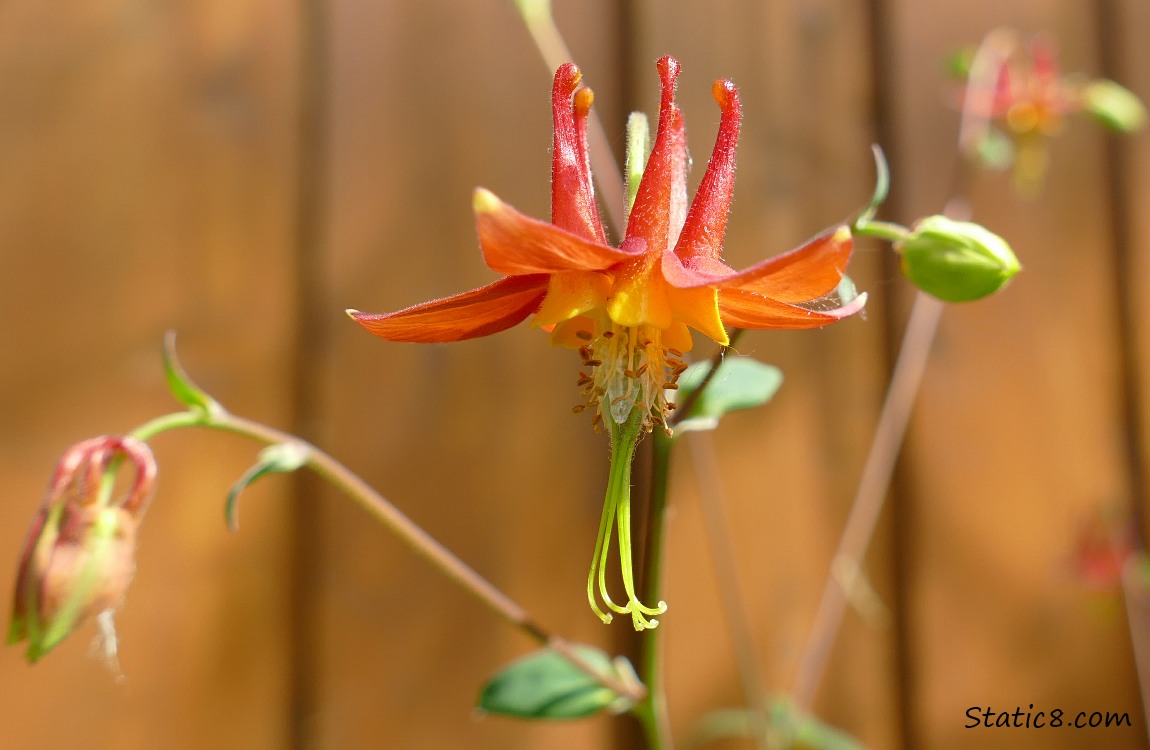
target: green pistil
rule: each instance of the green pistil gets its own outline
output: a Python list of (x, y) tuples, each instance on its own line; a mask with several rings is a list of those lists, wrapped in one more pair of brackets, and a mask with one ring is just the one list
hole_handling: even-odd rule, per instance
[[(641, 434), (644, 415), (641, 408), (634, 408), (625, 423), (620, 425), (609, 424), (612, 446), (609, 479), (592, 565), (588, 576), (587, 595), (592, 610), (607, 624), (612, 620), (612, 615), (599, 606), (600, 599), (608, 610), (621, 614), (630, 614), (636, 631), (655, 627), (659, 624), (653, 617), (663, 614), (667, 607), (661, 600), (656, 607), (648, 607), (640, 602), (636, 593), (632, 564), (631, 517), (630, 509), (631, 467), (636, 445)], [(617, 528), (619, 539), (619, 557), (627, 604), (620, 606), (611, 599), (606, 584), (606, 570), (613, 529)], [(597, 584), (598, 598), (595, 591)]]

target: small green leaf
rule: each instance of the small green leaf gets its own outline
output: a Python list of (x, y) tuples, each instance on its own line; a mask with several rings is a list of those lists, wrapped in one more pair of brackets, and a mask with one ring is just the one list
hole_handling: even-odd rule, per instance
[[(478, 699), (478, 708), (482, 711), (528, 719), (549, 719), (558, 720), (582, 718), (606, 709), (617, 713), (631, 707), (631, 700), (602, 685), (592, 676), (552, 649), (543, 648), (513, 662), (494, 676), (484, 685)], [(590, 646), (580, 645), (575, 647), (576, 654), (592, 668), (621, 681), (638, 682), (628, 660), (620, 657), (613, 662), (607, 654)]]
[[(783, 374), (779, 368), (742, 357), (732, 357), (722, 365), (691, 408), (690, 413), (675, 426), (675, 431), (707, 430), (714, 429), (722, 416), (731, 411), (746, 409), (765, 404), (771, 399), (783, 382)], [(711, 367), (710, 361), (693, 363), (679, 379), (678, 402), (685, 403), (693, 392), (700, 386)]]
[(181, 366), (176, 355), (176, 334), (173, 330), (167, 332), (164, 339), (163, 356), (163, 364), (165, 376), (170, 390), (175, 398), (184, 405), (207, 415), (219, 415), (224, 413), (223, 407), (214, 399), (193, 383)]
[(228, 495), (225, 510), (226, 521), (230, 530), (235, 532), (238, 528), (238, 501), (240, 493), (257, 480), (269, 474), (294, 472), (305, 465), (309, 457), (309, 449), (301, 443), (281, 443), (269, 446), (261, 451), (255, 464), (234, 484)]

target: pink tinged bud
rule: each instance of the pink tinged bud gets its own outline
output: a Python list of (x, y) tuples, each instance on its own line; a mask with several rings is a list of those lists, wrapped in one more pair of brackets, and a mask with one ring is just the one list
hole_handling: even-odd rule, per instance
[[(28, 642), (27, 659), (35, 662), (91, 617), (118, 605), (131, 579), (134, 568), (137, 527), (151, 497), (156, 477), (156, 464), (148, 446), (135, 438), (105, 436), (84, 441), (70, 448), (60, 460), (43, 503), (33, 523), (20, 558), (8, 643)], [(122, 496), (114, 496), (116, 472), (125, 461), (133, 467), (134, 477)]]

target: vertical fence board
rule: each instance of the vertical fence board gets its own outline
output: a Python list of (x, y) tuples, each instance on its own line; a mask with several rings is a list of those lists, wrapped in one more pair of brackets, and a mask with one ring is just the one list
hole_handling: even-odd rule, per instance
[[(79, 438), (127, 429), (175, 407), (163, 384), (158, 353), (164, 328), (180, 329), (188, 364), (217, 396), (269, 421), (283, 420), (280, 379), (289, 324), (283, 247), (289, 238), (291, 201), (292, 17), (267, 2), (210, 3), (194, 7), (125, 1), (73, 3), (68, 7), (9, 2), (0, 13), (0, 246), (5, 272), (0, 280), (0, 472), (5, 482), (0, 558), (13, 562), (57, 456)], [(14, 747), (272, 747), (285, 740), (281, 566), (284, 540), (273, 493), (254, 493), (241, 539), (226, 535), (220, 506), (227, 488), (254, 453), (242, 443), (221, 451), (219, 437), (179, 434), (154, 441), (160, 465), (159, 490), (140, 533), (139, 570), (119, 619), (123, 681), (84, 650), (95, 632), (90, 624), (34, 668), (24, 665), (16, 647), (2, 653), (4, 745)], [(10, 599), (12, 568), (3, 573), (5, 603)]]

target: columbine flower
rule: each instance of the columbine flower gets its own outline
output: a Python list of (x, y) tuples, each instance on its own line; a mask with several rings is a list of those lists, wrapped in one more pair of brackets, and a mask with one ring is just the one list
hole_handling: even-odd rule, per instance
[[(840, 281), (853, 245), (848, 227), (838, 226), (794, 250), (738, 272), (720, 260), (734, 181), (734, 155), (741, 117), (738, 91), (729, 80), (716, 81), (712, 92), (722, 112), (717, 141), (693, 202), (688, 207), (686, 181), (687, 157), (683, 117), (673, 98), (679, 63), (669, 56), (658, 61), (662, 92), (656, 136), (629, 213), (624, 239), (617, 247), (609, 244), (594, 198), (585, 129), (594, 94), (580, 85), (581, 73), (573, 63), (561, 66), (555, 74), (552, 97), (554, 133), (551, 224), (526, 217), (481, 187), (472, 198), (480, 243), (487, 266), (506, 277), (478, 289), (383, 315), (349, 311), (350, 316), (374, 335), (393, 341), (422, 342), (456, 341), (496, 333), (534, 316), (532, 324), (549, 331), (552, 344), (579, 350), (584, 367), (578, 382), (585, 400), (576, 410), (590, 409), (597, 429), (605, 427), (612, 437), (612, 477), (589, 583), (591, 606), (607, 622), (611, 618), (597, 606), (591, 587), (597, 576), (601, 597), (611, 610), (631, 613), (637, 628), (655, 626), (646, 616), (664, 611), (638, 603), (631, 578), (629, 512), (629, 466), (639, 434), (664, 423), (673, 405), (666, 396), (685, 367), (681, 356), (692, 347), (691, 328), (724, 345), (728, 343), (727, 327), (800, 329), (823, 326), (859, 311), (865, 303), (865, 294), (843, 306), (815, 308), (807, 304), (831, 292)], [(627, 605), (618, 606), (608, 597), (602, 571), (612, 536), (613, 517), (618, 523)], [(616, 467), (626, 465), (628, 473), (618, 481)]]
[(1011, 30), (999, 29), (989, 34), (966, 72), (969, 83), (964, 94), (963, 110), (971, 125), (962, 145), (967, 153), (989, 167), (1004, 168), (1013, 164), (1015, 184), (1025, 193), (1034, 193), (1045, 174), (1048, 160), (1047, 140), (1063, 129), (1067, 117), (1080, 112), (1088, 113), (1117, 132), (1131, 132), (1141, 127), (1146, 117), (1145, 108), (1134, 94), (1113, 81), (1062, 74), (1055, 47), (1045, 36), (1034, 36), (1024, 45)]
[[(8, 643), (28, 641), (27, 658), (34, 663), (89, 618), (114, 608), (121, 599), (133, 574), (137, 525), (150, 499), (157, 469), (150, 449), (136, 438), (103, 436), (84, 441), (70, 448), (59, 461), (45, 499), (29, 533), (20, 558)], [(136, 473), (125, 497), (113, 497), (114, 470), (126, 460)]]

